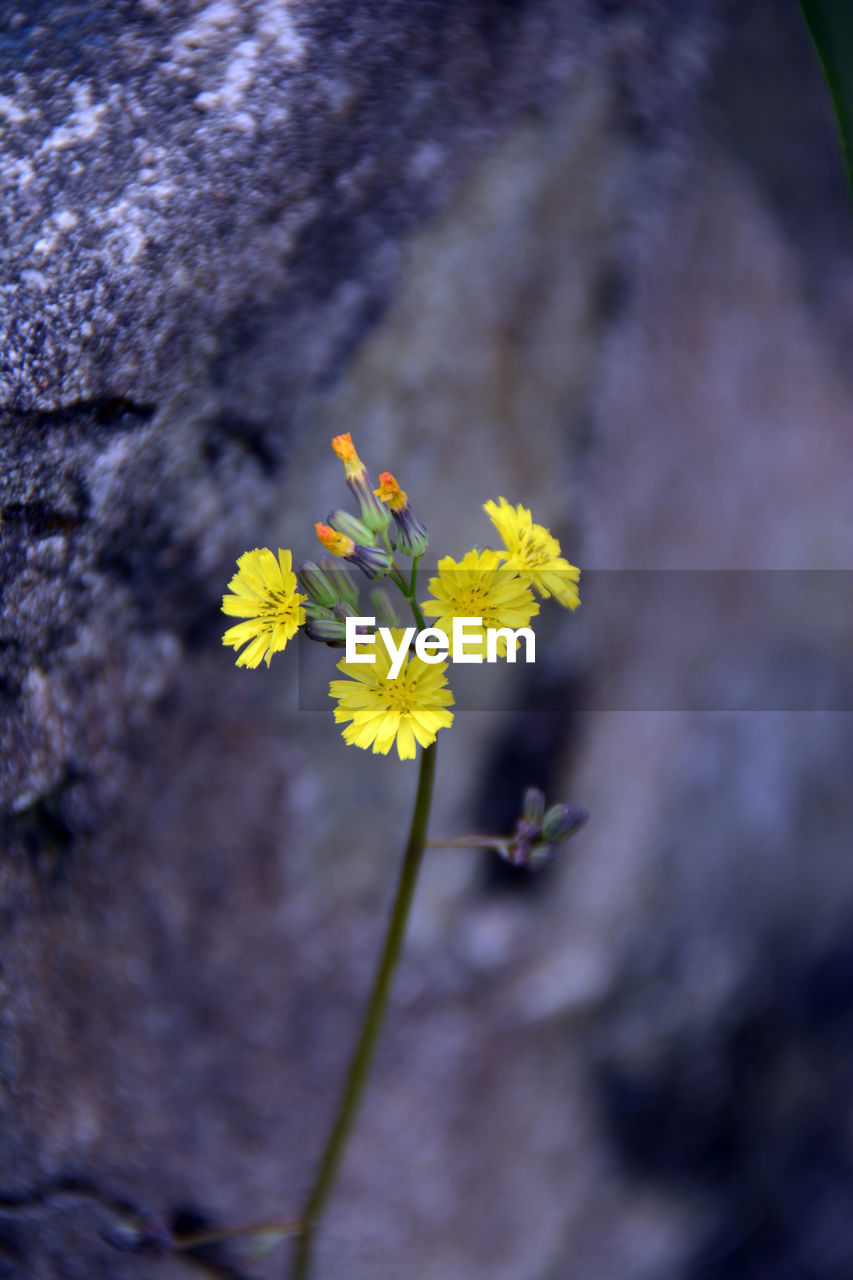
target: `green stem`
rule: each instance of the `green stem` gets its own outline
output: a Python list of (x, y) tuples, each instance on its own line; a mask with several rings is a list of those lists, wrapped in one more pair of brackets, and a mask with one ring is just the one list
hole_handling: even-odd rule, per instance
[(409, 585), (408, 596), (410, 600), (414, 598), (417, 582), (417, 572), (421, 557), (415, 557), (413, 560), (411, 576)]
[(249, 1237), (276, 1236), (283, 1237), (296, 1234), (301, 1230), (299, 1222), (286, 1222), (273, 1221), (236, 1228), (196, 1232), (172, 1237), (171, 1244), (176, 1250), (192, 1250), (211, 1244)]
[(354, 1050), (334, 1121), (300, 1217), (302, 1228), (290, 1272), (291, 1280), (304, 1280), (309, 1275), (314, 1235), (334, 1185), (338, 1171), (366, 1084), (387, 1007), (392, 979), (398, 963), (425, 845), (435, 770), (436, 746), (434, 742), (421, 753), (416, 797), (409, 834), (387, 931), (357, 1043)]
[(391, 559), (392, 567), (389, 571), (389, 577), (393, 580), (400, 590), (402, 594), (408, 598), (408, 592), (402, 571), (399, 566), (386, 528), (382, 533), (382, 535), (385, 547)]
[(426, 628), (426, 624), (423, 614), (419, 605), (415, 599), (413, 594), (409, 595), (407, 593), (406, 597), (409, 602), (413, 612), (418, 628), (422, 630)]
[(480, 850), (489, 849), (500, 850), (505, 848), (512, 841), (513, 837), (496, 837), (473, 835), (445, 839), (427, 840), (424, 845), (428, 849), (473, 849)]
[(392, 568), (388, 573), (388, 575), (404, 596), (408, 599), (406, 585), (402, 576), (399, 572)]

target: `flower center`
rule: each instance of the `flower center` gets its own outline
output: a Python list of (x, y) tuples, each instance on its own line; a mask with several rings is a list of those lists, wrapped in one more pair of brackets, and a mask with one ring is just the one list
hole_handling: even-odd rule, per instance
[(522, 536), (519, 543), (519, 553), (529, 567), (535, 567), (545, 562), (548, 558), (548, 550), (541, 537), (531, 531)]
[(397, 711), (402, 714), (409, 712), (411, 704), (410, 691), (405, 682), (405, 677), (402, 672), (398, 680), (385, 682), (381, 687), (381, 693), (382, 699), (387, 707)]

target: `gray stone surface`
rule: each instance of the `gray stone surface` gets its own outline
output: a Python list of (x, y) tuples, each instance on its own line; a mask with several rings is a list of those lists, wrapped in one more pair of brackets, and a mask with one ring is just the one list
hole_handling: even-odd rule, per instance
[[(147, 4), (7, 6), (0, 17), (3, 208), (0, 481), (0, 795), (5, 816), (0, 874), (0, 1275), (127, 1278), (198, 1274), (198, 1260), (141, 1256), (115, 1248), (116, 1230), (138, 1211), (158, 1228), (291, 1215), (300, 1201), (331, 1107), (369, 977), (414, 780), (412, 769), (347, 748), (327, 716), (298, 706), (298, 662), (289, 652), (261, 672), (237, 671), (220, 642), (219, 598), (237, 553), (265, 542), (309, 553), (311, 524), (342, 498), (329, 436), (350, 428), (372, 466), (396, 471), (432, 528), (434, 553), (458, 553), (488, 537), (481, 501), (499, 493), (530, 503), (584, 568), (848, 567), (850, 372), (838, 359), (853, 263), (828, 109), (794, 3), (727, 6), (708, 84), (709, 13), (698, 4)], [(489, 710), (462, 715), (441, 744), (435, 831), (505, 824), (525, 783), (589, 806), (594, 818), (565, 864), (530, 884), (462, 854), (438, 853), (427, 864), (375, 1076), (320, 1243), (317, 1280), (416, 1274), (424, 1280), (711, 1280), (723, 1256), (728, 1280), (756, 1280), (806, 1256), (820, 1280), (846, 1275), (850, 1241), (836, 1225), (848, 1153), (821, 1081), (843, 1082), (849, 1018), (829, 994), (849, 981), (849, 728), (844, 717), (699, 712), (715, 687), (758, 699), (772, 668), (799, 698), (849, 690), (850, 611), (811, 594), (743, 632), (749, 601), (722, 590), (705, 613), (642, 612), (633, 597), (588, 598), (577, 618), (543, 614), (538, 668), (493, 686)], [(217, 1256), (223, 1274), (281, 1275), (283, 1251), (254, 1264), (237, 1248)], [(676, 711), (640, 710), (652, 659)], [(780, 118), (795, 74), (804, 110), (781, 139), (765, 118)], [(795, 155), (808, 153), (815, 178), (811, 207)], [(787, 1236), (761, 1235), (767, 1219), (794, 1224)], [(808, 234), (818, 205), (827, 234)]]
[[(177, 385), (209, 381), (233, 387), (248, 347), (269, 341), (270, 311), (275, 317), (280, 390), (328, 371), (357, 331), (357, 318), (377, 303), (393, 260), (393, 237), (448, 192), (466, 150), (512, 111), (545, 99), (565, 78), (583, 50), (585, 21), (559, 23), (557, 5), (510, 6), (486, 21), (478, 5), (406, 11), (398, 6), (308, 5), (216, 0), (205, 4), (7, 6), (3, 20), (4, 360), (0, 397), (7, 408), (48, 408), (124, 394), (159, 402)], [(324, 317), (308, 338), (306, 318), (313, 307)]]
[[(0, 328), (2, 645), (2, 806), (20, 812), (82, 772), (98, 791), (120, 785), (121, 760), (111, 746), (135, 721), (141, 704), (172, 680), (181, 645), (213, 634), (214, 604), (233, 549), (261, 536), (260, 506), (277, 498), (269, 480), (285, 456), (306, 396), (329, 381), (388, 297), (402, 234), (447, 197), (471, 156), (520, 111), (550, 111), (567, 91), (585, 100), (585, 66), (600, 65), (620, 86), (625, 110), (664, 136), (690, 89), (690, 18), (671, 22), (654, 2), (597, 26), (594, 6), (540, 3), (498, 7), (307, 6), (217, 1), (204, 5), (10, 6), (2, 14), (2, 254)], [(676, 89), (659, 103), (630, 61), (644, 50)]]
[(97, 762), (101, 743), (130, 727), (143, 685), (153, 694), (173, 674), (176, 648), (208, 622), (224, 569), (222, 537), (249, 539), (250, 508), (272, 495), (262, 482), (281, 460), (299, 397), (332, 376), (389, 291), (400, 234), (446, 197), (472, 149), (515, 112), (552, 100), (573, 74), (591, 37), (584, 13), (560, 18), (559, 5), (511, 6), (486, 18), (480, 8), (306, 6), (221, 2), (204, 5), (6, 6), (2, 19), (2, 273), (0, 401), (4, 415), (0, 495), (3, 583), (3, 806), (18, 811), (62, 784), (69, 771), (90, 773), (102, 783), (116, 768), (109, 751)]

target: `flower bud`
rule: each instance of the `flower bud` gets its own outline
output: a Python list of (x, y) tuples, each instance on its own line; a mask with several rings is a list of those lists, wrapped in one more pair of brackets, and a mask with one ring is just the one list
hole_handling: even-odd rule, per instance
[(557, 855), (557, 846), (550, 844), (540, 844), (534, 846), (529, 853), (526, 864), (531, 870), (540, 870), (549, 865), (554, 861)]
[(532, 841), (529, 835), (516, 833), (512, 839), (502, 841), (496, 837), (494, 846), (500, 857), (514, 866), (525, 866), (529, 865), (530, 854), (533, 847)]
[(424, 555), (427, 549), (429, 541), (428, 532), (424, 525), (413, 515), (409, 507), (404, 510), (393, 514), (397, 525), (397, 547), (405, 554), (418, 559)]
[(393, 512), (401, 511), (408, 506), (408, 498), (406, 492), (402, 490), (392, 473), (386, 471), (379, 475), (379, 487), (373, 491)]
[(561, 803), (550, 808), (542, 820), (541, 827), (541, 833), (543, 841), (558, 843), (567, 839), (588, 820), (588, 812), (581, 808), (575, 808)]
[(358, 603), (359, 591), (359, 585), (353, 571), (341, 565), (339, 561), (327, 554), (320, 557), (320, 566), (324, 574), (335, 590), (338, 599), (348, 601), (353, 604)]
[(302, 561), (296, 570), (296, 575), (302, 587), (311, 599), (322, 607), (331, 608), (339, 597), (334, 585), (318, 565), (311, 561)]
[(386, 550), (372, 545), (357, 544), (352, 537), (331, 527), (327, 524), (317, 523), (315, 529), (318, 538), (324, 547), (334, 555), (339, 556), (358, 566), (368, 578), (377, 578), (385, 575), (392, 566), (392, 558)]
[(374, 533), (361, 520), (344, 510), (333, 510), (328, 517), (328, 525), (337, 532), (343, 534), (359, 544), (369, 546), (375, 543)]
[(345, 644), (345, 623), (333, 617), (308, 618), (304, 626), (304, 632), (309, 639), (336, 646)]
[(347, 484), (359, 503), (362, 521), (373, 533), (380, 533), (388, 527), (391, 522), (391, 514), (387, 507), (377, 498), (372, 488), (368, 474), (353, 445), (350, 433), (344, 433), (334, 438), (331, 443), (335, 453), (344, 462)]
[(355, 541), (350, 537), (335, 530), (327, 524), (317, 522), (315, 526), (316, 535), (325, 549), (333, 555), (349, 559), (353, 557), (355, 549)]
[(389, 471), (380, 474), (380, 486), (374, 492), (392, 512), (395, 524), (395, 545), (405, 554), (415, 558), (423, 557), (428, 545), (428, 531), (412, 513), (406, 492), (401, 489), (394, 476)]
[(389, 593), (383, 588), (374, 588), (370, 593), (369, 597), (372, 614), (377, 618), (377, 624), (392, 627), (399, 626), (400, 622)]
[(308, 600), (304, 606), (304, 611), (306, 620), (315, 620), (319, 618), (328, 618), (332, 616), (332, 610), (324, 606), (318, 604), (314, 601)]
[(392, 559), (388, 552), (382, 548), (357, 544), (351, 558), (368, 578), (378, 578), (387, 574), (392, 565)]
[(365, 468), (359, 457), (352, 441), (351, 434), (347, 432), (334, 437), (331, 442), (331, 446), (336, 455), (344, 463), (347, 479), (352, 474)]
[(523, 806), (523, 816), (527, 822), (540, 824), (545, 811), (545, 797), (542, 791), (535, 787), (528, 787), (524, 793)]

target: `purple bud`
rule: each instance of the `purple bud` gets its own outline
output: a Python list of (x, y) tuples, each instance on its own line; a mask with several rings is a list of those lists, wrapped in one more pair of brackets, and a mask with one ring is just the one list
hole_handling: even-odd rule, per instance
[(338, 594), (329, 579), (319, 566), (310, 560), (306, 560), (299, 564), (296, 575), (303, 589), (314, 602), (326, 608), (332, 607), (338, 598)]
[(544, 841), (558, 843), (567, 839), (576, 831), (587, 822), (589, 816), (586, 810), (562, 804), (558, 804), (549, 809), (541, 822), (541, 833)]
[(542, 791), (535, 787), (530, 787), (525, 790), (523, 801), (523, 816), (527, 822), (540, 824), (545, 811), (545, 797)]

